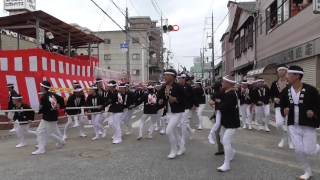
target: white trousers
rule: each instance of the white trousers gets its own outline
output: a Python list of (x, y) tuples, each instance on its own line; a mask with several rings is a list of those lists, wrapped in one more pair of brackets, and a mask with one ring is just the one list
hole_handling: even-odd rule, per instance
[(73, 116), (68, 116), (68, 119), (64, 129), (64, 136), (68, 136), (67, 135), (68, 128), (69, 129), (71, 128), (73, 123), (76, 123), (77, 120), (79, 124), (80, 125), (76, 127), (79, 129), (80, 136), (82, 133), (83, 135), (84, 123), (85, 125), (84, 118), (82, 115), (71, 115)]
[(102, 120), (103, 122), (102, 114), (100, 113), (96, 114), (92, 114), (91, 117), (92, 122), (95, 133), (95, 136), (98, 137), (101, 135), (99, 134), (103, 134), (104, 130), (105, 130), (102, 123), (103, 123)]
[(286, 131), (286, 123), (285, 119), (282, 115), (281, 112), (280, 107), (276, 107), (275, 110), (275, 114), (276, 126), (281, 135), (281, 140), (286, 141), (284, 140), (288, 140), (288, 144), (290, 140), (290, 138), (287, 132)]
[(51, 122), (43, 120), (41, 120), (39, 125), (37, 129), (37, 134), (38, 148), (43, 151), (44, 151), (49, 137), (53, 138), (57, 143), (64, 143), (61, 132), (60, 131), (57, 124), (57, 121), (53, 121)]
[(236, 129), (227, 129), (223, 127), (221, 127), (220, 135), (221, 139), (221, 143), (223, 144), (225, 156), (224, 159), (224, 164), (227, 164), (225, 165), (230, 166), (230, 162), (231, 162), (235, 154), (235, 150), (233, 149), (232, 144), (233, 139)]
[(149, 129), (148, 127), (149, 135), (152, 135), (154, 130), (154, 125), (159, 117), (159, 115), (157, 114), (143, 114), (140, 119), (139, 128), (139, 137), (143, 137), (144, 131), (144, 127), (146, 123), (146, 122), (150, 117)]
[(195, 116), (196, 121), (198, 121), (198, 129), (202, 129), (203, 127), (203, 112), (205, 108), (206, 104), (199, 104), (199, 107), (195, 110), (192, 111), (192, 116), (196, 115)]
[(123, 118), (122, 116), (122, 123), (127, 127), (128, 131), (131, 131), (132, 127), (131, 121), (132, 115), (134, 111), (133, 109), (129, 109), (125, 110), (122, 114)]
[(180, 124), (183, 116), (183, 113), (168, 113), (167, 116), (168, 120), (168, 124), (166, 130), (166, 134), (168, 135), (170, 144), (170, 153), (174, 153), (175, 155), (178, 151), (178, 148), (180, 144), (179, 143), (181, 142), (179, 138), (182, 135), (179, 135), (178, 125)]
[(188, 109), (187, 108), (183, 114), (182, 120), (180, 125), (181, 129), (181, 140), (180, 144), (181, 148), (185, 148), (185, 145), (190, 136), (190, 117), (192, 113), (192, 111)]
[(257, 106), (255, 106), (255, 110), (256, 120), (259, 125), (267, 125), (269, 124), (270, 114), (270, 106), (268, 103), (267, 105)]
[(245, 125), (245, 124), (247, 125), (251, 125), (252, 117), (250, 106), (251, 105), (245, 104), (241, 105), (240, 106), (240, 112), (242, 124)]
[(114, 130), (113, 139), (115, 141), (122, 141), (122, 136), (121, 125), (122, 121), (123, 113), (119, 112), (121, 113), (111, 113), (110, 120), (111, 120), (110, 124), (112, 129)]
[(320, 147), (317, 143), (317, 133), (315, 128), (313, 128), (305, 126), (296, 125), (292, 125), (288, 127), (289, 133), (290, 136), (295, 149), (296, 158), (299, 163), (303, 166), (305, 172), (307, 172), (311, 174), (311, 167), (309, 162), (307, 158), (308, 155), (316, 155), (320, 154)]
[(30, 129), (30, 125), (28, 124), (18, 124), (16, 127), (16, 134), (20, 144), (26, 144), (25, 139), (25, 135), (28, 134), (36, 135), (36, 132), (31, 130)]
[(216, 113), (215, 122), (212, 128), (211, 128), (209, 136), (213, 136), (212, 137), (214, 136), (216, 131), (220, 128), (221, 124), (221, 112), (220, 110), (216, 110)]

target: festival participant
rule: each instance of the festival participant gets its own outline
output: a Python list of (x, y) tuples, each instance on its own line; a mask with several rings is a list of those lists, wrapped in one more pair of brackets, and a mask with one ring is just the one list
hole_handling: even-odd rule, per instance
[(240, 113), (243, 126), (243, 130), (244, 129), (248, 128), (250, 130), (252, 129), (251, 118), (252, 118), (251, 109), (251, 105), (250, 90), (248, 86), (249, 85), (247, 81), (242, 81), (241, 84), (240, 91), (239, 95), (240, 94), (239, 98), (240, 100)]
[[(31, 111), (29, 111), (33, 109), (28, 105), (24, 103), (23, 104), (22, 96), (17, 94), (13, 96), (12, 95), (13, 105), (14, 105), (13, 109), (16, 110), (22, 110), (19, 112), (14, 112), (13, 120), (17, 122), (15, 123), (18, 123), (18, 125), (16, 129), (16, 134), (19, 140), (19, 142), (16, 146), (16, 148), (20, 148), (26, 146), (27, 144), (25, 140), (25, 137), (26, 133), (33, 134), (31, 135), (36, 135), (36, 132), (29, 129), (30, 127), (30, 122), (34, 120), (35, 112)], [(25, 110), (30, 110), (28, 111), (23, 111)]]
[[(125, 99), (125, 89), (122, 87), (120, 87), (119, 90), (115, 89), (112, 89), (110, 92), (110, 97), (109, 95), (110, 102), (110, 106), (108, 111), (110, 114), (110, 125), (111, 127), (114, 131), (114, 133), (112, 137), (113, 139), (112, 143), (114, 144), (118, 144), (122, 143), (122, 137), (121, 124), (123, 115), (124, 107), (125, 109), (124, 103)], [(109, 81), (110, 86), (111, 84), (115, 85), (118, 84), (114, 81)]]
[(311, 166), (307, 157), (310, 155), (320, 155), (320, 147), (317, 141), (317, 134), (316, 130), (320, 125), (320, 104), (319, 93), (316, 88), (310, 85), (301, 82), (304, 74), (304, 72), (302, 68), (298, 66), (290, 66), (288, 70), (288, 78), (289, 86), (284, 89), (280, 99), (280, 103), (281, 111), (286, 118), (287, 116), (288, 122), (289, 134), (293, 143), (296, 157), (297, 161), (300, 163), (304, 170), (304, 174), (299, 177), (299, 179), (304, 180), (311, 179), (312, 175), (312, 170)]
[(65, 144), (65, 142), (59, 129), (57, 124), (58, 120), (58, 110), (65, 107), (63, 98), (49, 91), (51, 87), (51, 83), (47, 81), (43, 81), (40, 85), (40, 90), (43, 94), (40, 100), (40, 105), (39, 114), (42, 114), (42, 118), (39, 125), (37, 129), (37, 133), (38, 149), (31, 154), (35, 155), (44, 154), (46, 151), (47, 137), (51, 137), (57, 142), (56, 145), (57, 148), (62, 148)]
[(180, 148), (178, 152), (177, 151), (177, 155), (181, 155), (185, 153), (186, 149), (185, 145), (191, 133), (189, 129), (190, 125), (190, 121), (191, 111), (195, 103), (195, 95), (194, 95), (192, 87), (188, 84), (186, 82), (187, 78), (190, 78), (185, 74), (180, 74), (182, 75), (178, 76), (178, 83), (184, 88), (185, 102), (185, 111), (183, 117), (183, 119), (181, 125), (181, 129), (182, 135), (180, 144)]
[[(68, 117), (68, 120), (66, 124), (65, 125), (63, 138), (65, 141), (68, 137), (67, 132), (68, 130), (75, 121), (78, 121), (79, 125), (79, 126), (76, 127), (79, 129), (79, 136), (82, 137), (86, 137), (86, 135), (84, 132), (84, 114), (81, 114), (81, 109), (69, 109), (71, 110), (66, 109), (66, 113)], [(83, 93), (83, 89), (79, 86), (76, 86), (74, 90), (73, 89), (73, 94), (72, 94), (69, 96), (66, 104), (67, 108), (78, 108), (82, 107), (86, 105), (85, 97)]]
[(139, 134), (137, 140), (141, 140), (143, 138), (143, 134), (144, 128), (146, 122), (150, 117), (150, 126), (148, 129), (149, 132), (147, 138), (152, 139), (152, 135), (154, 130), (154, 125), (159, 117), (158, 118), (159, 101), (157, 97), (157, 94), (154, 87), (151, 85), (147, 86), (148, 92), (145, 93), (141, 99), (141, 102), (138, 104), (143, 103), (144, 108), (142, 117), (140, 119), (139, 130)]
[(93, 108), (88, 109), (88, 111), (87, 112), (91, 114), (91, 119), (95, 133), (95, 137), (92, 138), (93, 141), (102, 138), (106, 137), (106, 129), (103, 127), (102, 122), (103, 121), (102, 114), (104, 110), (104, 107), (105, 103), (103, 98), (97, 94), (97, 89), (98, 89), (96, 85), (91, 85), (93, 86), (90, 86), (89, 94), (86, 100), (86, 105)]
[(168, 156), (169, 159), (173, 159), (176, 158), (177, 154), (179, 151), (180, 145), (179, 143), (181, 142), (178, 135), (178, 126), (181, 122), (182, 117), (185, 110), (185, 104), (184, 100), (185, 100), (184, 90), (182, 86), (175, 82), (177, 74), (175, 70), (173, 69), (169, 69), (164, 72), (164, 78), (166, 83), (164, 87), (160, 90), (160, 97), (164, 97), (164, 104), (167, 104), (168, 110), (167, 108), (167, 112), (168, 124), (166, 130), (166, 134), (168, 135), (170, 144), (170, 153)]
[(202, 130), (203, 128), (203, 112), (206, 105), (206, 97), (202, 86), (202, 82), (199, 80), (195, 82), (195, 87), (193, 89), (193, 93), (195, 98), (196, 114), (196, 118), (198, 121), (198, 130)]
[(232, 77), (228, 76), (223, 78), (222, 88), (224, 91), (224, 95), (219, 106), (221, 113), (221, 132), (220, 132), (222, 144), (223, 144), (225, 156), (223, 165), (216, 169), (220, 172), (225, 172), (230, 170), (231, 169), (230, 164), (233, 159), (235, 155), (235, 151), (231, 145), (236, 129), (240, 127), (239, 109), (238, 104), (238, 96), (236, 91), (234, 88), (234, 84), (235, 86), (236, 82)]
[(210, 132), (208, 137), (210, 145), (211, 144), (215, 144), (214, 137), (215, 136), (217, 142), (217, 146), (218, 150), (215, 154), (216, 155), (224, 155), (224, 151), (223, 146), (220, 139), (221, 139), (220, 135), (221, 127), (221, 117), (220, 104), (222, 100), (223, 96), (223, 91), (221, 82), (216, 82), (213, 88), (214, 90), (214, 92), (211, 98), (211, 101), (209, 101), (209, 105), (214, 108), (215, 114), (215, 123)]
[(270, 114), (270, 90), (264, 83), (264, 79), (257, 79), (256, 82), (256, 86), (253, 91), (252, 94), (252, 101), (255, 105), (255, 109), (256, 121), (258, 126), (258, 130), (262, 130), (263, 128), (266, 132), (270, 132), (269, 126)]
[(136, 103), (137, 98), (134, 89), (131, 89), (129, 85), (128, 87), (128, 84), (123, 83), (118, 86), (120, 87), (125, 88), (123, 94), (125, 95), (124, 100), (124, 107), (125, 107), (122, 120), (126, 128), (126, 132), (125, 133), (126, 135), (130, 135), (132, 130), (132, 124), (131, 120), (134, 110), (134, 109), (137, 105), (136, 106), (137, 102)]
[(280, 66), (277, 70), (278, 75), (278, 79), (272, 83), (270, 91), (270, 95), (272, 100), (274, 103), (275, 114), (276, 126), (281, 135), (281, 139), (278, 145), (279, 148), (283, 148), (285, 143), (287, 142), (291, 150), (293, 147), (287, 132), (286, 133), (287, 127), (285, 121), (285, 120), (282, 115), (280, 109), (280, 96), (283, 91), (288, 85), (287, 76), (287, 72), (288, 68), (285, 66)]
[[(8, 99), (8, 110), (12, 110), (14, 106), (13, 102), (12, 97), (17, 95), (19, 94), (15, 91), (14, 86), (14, 84), (9, 83), (8, 85), (7, 83), (8, 92), (8, 96), (9, 94)], [(18, 125), (17, 123), (14, 123), (13, 119), (14, 113), (12, 112), (8, 112), (7, 115), (8, 119), (13, 122), (13, 128), (8, 132), (15, 132), (16, 129)]]

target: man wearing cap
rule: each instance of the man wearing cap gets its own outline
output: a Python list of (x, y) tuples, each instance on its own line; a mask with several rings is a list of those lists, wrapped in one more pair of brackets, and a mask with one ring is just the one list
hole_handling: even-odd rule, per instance
[(51, 87), (51, 83), (47, 81), (43, 81), (40, 85), (40, 90), (43, 94), (41, 99), (40, 100), (40, 105), (39, 114), (42, 114), (42, 119), (37, 129), (37, 131), (38, 149), (36, 151), (32, 152), (33, 155), (44, 154), (46, 150), (45, 149), (47, 142), (47, 137), (49, 136), (51, 137), (57, 142), (56, 145), (57, 148), (61, 148), (64, 146), (65, 142), (59, 129), (57, 124), (58, 120), (58, 111), (60, 108), (64, 108), (64, 103), (63, 98), (49, 91)]
[[(19, 94), (15, 91), (14, 86), (14, 84), (9, 83), (8, 85), (7, 83), (8, 93), (8, 105), (7, 109), (10, 110), (12, 110), (14, 106), (12, 98), (12, 96), (15, 96)], [(10, 121), (14, 121), (13, 120), (14, 113), (12, 112), (8, 112), (7, 116)], [(13, 128), (9, 131), (11, 132), (15, 132), (15, 130), (18, 125), (19, 124), (13, 123)]]
[(234, 84), (235, 86), (236, 82), (232, 77), (228, 76), (227, 76), (223, 78), (222, 87), (224, 91), (224, 95), (219, 106), (221, 113), (221, 129), (220, 134), (222, 143), (224, 148), (224, 152), (225, 156), (223, 165), (216, 169), (220, 172), (225, 172), (230, 170), (230, 164), (233, 159), (235, 155), (235, 151), (231, 145), (236, 129), (240, 127), (239, 109), (238, 104), (238, 96), (236, 91), (234, 88)]
[(170, 144), (170, 153), (168, 156), (169, 159), (173, 159), (176, 158), (181, 147), (180, 143), (181, 143), (180, 137), (178, 134), (178, 126), (181, 122), (185, 108), (185, 104), (184, 100), (185, 100), (184, 90), (182, 86), (175, 82), (175, 81), (177, 74), (175, 70), (173, 69), (169, 69), (164, 72), (164, 76), (166, 84), (165, 85), (159, 92), (160, 96), (164, 98), (164, 104), (167, 104), (168, 110), (167, 108), (167, 112), (168, 124), (166, 130), (166, 134), (168, 135)]
[[(120, 91), (114, 88), (108, 93), (110, 93), (109, 98), (110, 102), (110, 106), (108, 111), (110, 114), (110, 125), (111, 127), (114, 131), (114, 133), (112, 137), (113, 141), (111, 142), (114, 144), (118, 144), (122, 143), (122, 137), (121, 124), (124, 110), (125, 106), (124, 107), (125, 98), (125, 94), (121, 93), (122, 89), (125, 91), (125, 87), (120, 87)], [(110, 81), (109, 83), (110, 87), (111, 85), (115, 86), (118, 84), (114, 81)]]
[(140, 102), (138, 102), (139, 104), (143, 103), (144, 107), (143, 113), (144, 113), (140, 119), (139, 130), (139, 134), (137, 140), (141, 140), (143, 137), (144, 126), (146, 121), (146, 120), (150, 118), (150, 125), (148, 129), (149, 132), (147, 138), (152, 139), (152, 135), (154, 130), (154, 124), (155, 124), (157, 119), (160, 118), (158, 114), (159, 106), (159, 100), (156, 93), (155, 89), (152, 85), (148, 85), (150, 86), (147, 86), (148, 91), (143, 95)]
[(281, 111), (288, 120), (287, 125), (288, 123), (289, 134), (291, 138), (294, 148), (297, 161), (301, 164), (304, 170), (304, 174), (299, 177), (299, 179), (305, 180), (312, 178), (312, 170), (309, 162), (307, 156), (312, 155), (320, 155), (320, 147), (317, 141), (317, 135), (316, 128), (319, 128), (320, 124), (320, 106), (319, 93), (316, 88), (310, 85), (301, 82), (304, 72), (302, 68), (298, 66), (290, 66), (288, 70), (288, 78), (289, 86), (284, 89), (280, 99), (280, 103)]
[(87, 107), (88, 106), (93, 108), (88, 109), (88, 113), (92, 114), (91, 115), (91, 119), (95, 133), (95, 137), (92, 138), (93, 141), (98, 139), (106, 137), (106, 130), (103, 126), (102, 123), (103, 119), (102, 116), (102, 112), (103, 112), (105, 107), (105, 103), (103, 98), (97, 94), (97, 91), (98, 89), (96, 85), (92, 85), (90, 88), (89, 94), (86, 100)]
[[(71, 126), (73, 122), (77, 120), (79, 123), (79, 127), (78, 125), (79, 131), (79, 136), (82, 137), (86, 137), (86, 135), (83, 130), (84, 126), (83, 117), (84, 114), (81, 114), (82, 110), (80, 109), (69, 109), (71, 110), (66, 109), (67, 117), (68, 115), (68, 120), (65, 126), (64, 131), (63, 139), (66, 140), (68, 136), (67, 137), (67, 132), (68, 130)], [(85, 101), (85, 97), (82, 92), (83, 92), (83, 90), (80, 86), (76, 86), (74, 90), (73, 89), (73, 94), (68, 97), (67, 104), (66, 103), (67, 108), (79, 108), (85, 106), (86, 102)]]
[(190, 126), (190, 119), (192, 107), (194, 106), (195, 102), (195, 95), (193, 94), (193, 90), (191, 86), (185, 82), (191, 77), (189, 77), (185, 74), (181, 74), (178, 78), (178, 81), (181, 86), (183, 86), (184, 90), (185, 98), (185, 111), (183, 117), (183, 119), (181, 125), (181, 130), (182, 134), (181, 141), (181, 146), (177, 155), (182, 155), (185, 151), (186, 150), (185, 146), (186, 142), (192, 131), (191, 132), (189, 128)]
[(287, 72), (288, 68), (285, 66), (279, 66), (277, 70), (278, 75), (278, 79), (272, 83), (270, 91), (270, 95), (273, 102), (274, 102), (275, 114), (276, 126), (281, 135), (281, 139), (278, 145), (279, 148), (283, 148), (284, 146), (285, 141), (287, 140), (290, 149), (294, 148), (293, 147), (293, 146), (287, 133), (286, 134), (286, 129), (285, 120), (282, 115), (281, 113), (280, 106), (280, 96), (283, 91), (288, 85), (287, 77)]
[(119, 90), (121, 91), (124, 96), (124, 106), (125, 108), (123, 114), (122, 122), (125, 126), (126, 127), (126, 131), (125, 133), (126, 135), (130, 135), (132, 130), (132, 126), (131, 121), (132, 115), (134, 111), (134, 109), (137, 105), (136, 104), (136, 95), (133, 91), (128, 88), (130, 88), (129, 84), (123, 83), (122, 82), (119, 86)]
[(202, 82), (199, 80), (198, 79), (195, 83), (195, 87), (193, 89), (193, 94), (195, 98), (195, 105), (196, 111), (192, 111), (195, 112), (196, 112), (196, 120), (198, 120), (198, 130), (202, 130), (203, 128), (203, 112), (206, 105), (206, 98), (205, 93), (202, 86)]
[[(25, 140), (25, 134), (28, 133), (34, 135), (36, 135), (36, 132), (29, 129), (29, 123), (34, 120), (35, 113), (29, 105), (23, 103), (21, 95), (15, 94), (17, 95), (12, 96), (13, 104), (14, 105), (13, 109), (16, 110), (22, 110), (19, 112), (14, 112), (13, 120), (17, 123), (19, 124), (16, 129), (16, 134), (19, 140), (19, 142), (16, 146), (16, 148), (20, 148), (26, 146), (27, 144)], [(28, 110), (29, 111), (24, 111), (24, 110)]]
[(243, 81), (241, 82), (240, 93), (240, 98), (239, 96), (240, 102), (240, 110), (241, 118), (243, 126), (243, 130), (244, 129), (248, 128), (250, 130), (252, 129), (251, 120), (251, 105), (250, 90), (248, 87), (248, 83), (247, 81)]
[(255, 107), (256, 121), (258, 126), (258, 130), (262, 130), (263, 128), (266, 132), (270, 132), (269, 126), (270, 114), (270, 89), (264, 83), (264, 79), (260, 79), (262, 78), (255, 80), (256, 86), (252, 93), (252, 102), (254, 103)]

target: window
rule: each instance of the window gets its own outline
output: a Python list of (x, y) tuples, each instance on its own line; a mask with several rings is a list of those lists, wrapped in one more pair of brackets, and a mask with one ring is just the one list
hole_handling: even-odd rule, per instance
[(248, 27), (248, 37), (247, 41), (248, 45), (248, 48), (253, 47), (253, 40), (254, 42), (253, 37), (254, 39), (253, 30), (253, 23), (251, 22)]
[(107, 61), (107, 60), (111, 60), (111, 54), (105, 54), (104, 56), (104, 60)]
[(260, 34), (264, 33), (263, 32), (263, 21), (262, 16), (261, 14), (259, 20), (260, 24), (258, 28), (259, 30), (260, 28)]
[(284, 23), (288, 18), (289, 20), (290, 14), (290, 0), (278, 0), (277, 3), (278, 8), (277, 12), (278, 16), (277, 23), (280, 24)]
[(312, 0), (290, 0), (291, 2), (291, 16), (295, 16), (296, 15), (301, 11), (307, 7), (311, 4), (312, 4)]
[(140, 74), (140, 70), (139, 70), (135, 69), (137, 70), (132, 70), (132, 75), (134, 75), (139, 76)]
[(104, 39), (105, 42), (103, 43), (107, 44), (111, 44), (111, 39)]
[(140, 54), (132, 54), (132, 60), (140, 60)]
[(132, 39), (132, 43), (135, 44), (140, 43), (139, 38), (137, 37), (133, 37)]
[(274, 1), (266, 10), (266, 33), (270, 32), (270, 30), (272, 30), (277, 24), (278, 19), (277, 15), (278, 17), (277, 8), (277, 1)]
[(238, 36), (235, 40), (235, 57), (238, 58), (241, 56), (240, 41), (240, 37)]

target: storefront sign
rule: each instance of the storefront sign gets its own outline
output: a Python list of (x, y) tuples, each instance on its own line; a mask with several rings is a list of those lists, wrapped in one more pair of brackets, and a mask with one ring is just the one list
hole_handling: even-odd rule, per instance
[(12, 11), (13, 10), (24, 10), (35, 11), (36, 9), (36, 0), (4, 0), (4, 10)]
[(320, 54), (320, 48), (316, 48), (320, 46), (320, 38), (317, 39), (313, 40), (295, 47), (293, 48), (288, 49), (279, 53), (264, 59), (257, 62), (257, 68), (262, 68), (272, 64), (278, 65), (279, 64), (285, 64), (303, 59)]

